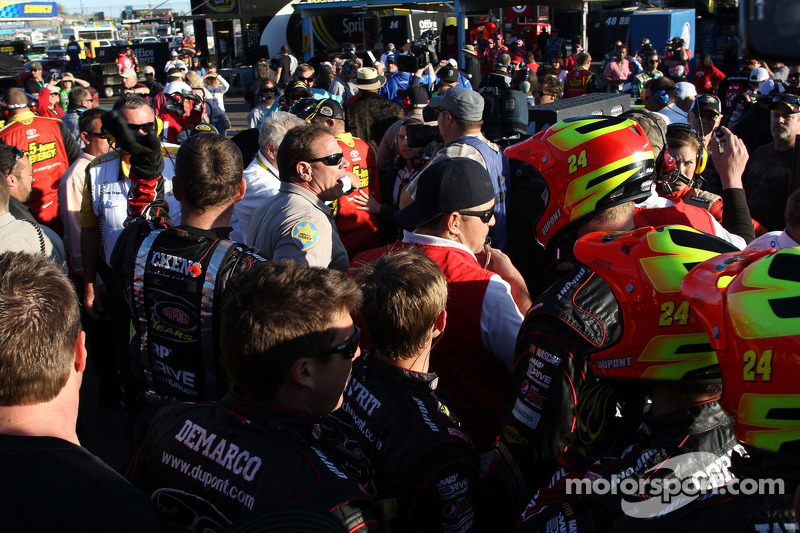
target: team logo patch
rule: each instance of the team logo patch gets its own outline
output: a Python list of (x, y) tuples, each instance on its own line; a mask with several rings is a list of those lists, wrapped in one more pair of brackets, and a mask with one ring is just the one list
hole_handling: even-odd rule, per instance
[(318, 243), (319, 233), (317, 226), (313, 222), (305, 220), (306, 221), (301, 221), (294, 225), (291, 232), (292, 238), (295, 243), (300, 250), (308, 250)]

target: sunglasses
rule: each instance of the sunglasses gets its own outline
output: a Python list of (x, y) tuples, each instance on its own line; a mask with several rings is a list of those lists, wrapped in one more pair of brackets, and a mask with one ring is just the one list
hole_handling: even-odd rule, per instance
[(135, 132), (142, 132), (146, 134), (150, 133), (155, 131), (156, 125), (155, 121), (141, 124), (128, 123), (128, 128)]
[(261, 91), (259, 91), (263, 94), (268, 93), (276, 93), (278, 89), (274, 88), (267, 88), (265, 89), (261, 89)]
[(86, 134), (94, 136), (100, 139), (107, 139), (107, 135), (105, 131), (95, 132), (87, 131)]
[(479, 218), (483, 223), (488, 223), (494, 216), (494, 206), (490, 209), (485, 211), (479, 211), (461, 210), (457, 212), (463, 216), (470, 216)]
[(357, 352), (361, 331), (359, 327), (354, 325), (354, 332), (350, 339), (341, 344), (333, 346), (325, 350), (310, 356), (313, 357), (323, 356), (335, 353), (341, 353), (344, 358), (350, 360), (354, 359)]
[(298, 79), (303, 81), (308, 82), (314, 81), (314, 77), (305, 77), (299, 76)]
[(310, 163), (317, 162), (321, 162), (327, 166), (338, 166), (342, 162), (343, 158), (343, 154), (341, 151), (340, 153), (332, 154), (327, 156), (306, 160), (306, 162)]

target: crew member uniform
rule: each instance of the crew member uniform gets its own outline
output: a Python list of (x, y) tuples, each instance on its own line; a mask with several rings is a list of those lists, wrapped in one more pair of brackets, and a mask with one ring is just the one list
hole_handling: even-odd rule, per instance
[(373, 472), (373, 481), (385, 523), (393, 531), (426, 531), (449, 532), (478, 530), (477, 516), (479, 495), (479, 469), (474, 447), (444, 398), (438, 392), (439, 377), (434, 373), (416, 372), (378, 360), (369, 348), (355, 361), (344, 395), (343, 406), (330, 415), (351, 428), (349, 434), (357, 441)]
[(63, 123), (57, 119), (36, 116), (32, 111), (25, 111), (14, 116), (0, 131), (0, 139), (10, 145), (17, 146), (26, 154), (32, 165), (34, 182), (31, 197), (27, 203), (32, 213), (40, 223), (50, 226), (59, 234), (63, 234), (63, 228), (59, 215), (58, 188), (61, 177), (80, 154), (80, 149), (74, 138)]
[(228, 387), (222, 371), (219, 330), (222, 296), (229, 283), (237, 279), (254, 264), (265, 260), (252, 250), (227, 239), (231, 232), (230, 226), (206, 230), (187, 225), (172, 226), (168, 213), (158, 212), (163, 203), (163, 179), (145, 180), (137, 178), (131, 192), (128, 223), (116, 242), (111, 260), (112, 270), (128, 304), (134, 332), (130, 338), (129, 350), (134, 390), (138, 404), (131, 409), (134, 438), (150, 419), (158, 406), (177, 401), (194, 402), (219, 399)]
[(318, 419), (291, 409), (249, 401), (230, 390), (218, 403), (185, 405), (163, 408), (154, 418), (144, 442), (128, 470), (127, 477), (150, 496), (176, 528), (187, 530), (202, 524), (215, 531), (225, 530), (240, 515), (274, 504), (296, 502), (309, 504), (338, 518), (349, 533), (381, 532), (376, 505), (356, 481), (345, 474), (336, 456), (347, 452), (335, 450), (329, 440), (321, 440)]
[[(101, 248), (105, 265), (111, 265), (111, 255), (116, 241), (123, 229), (128, 211), (128, 195), (131, 183), (127, 175), (129, 168), (128, 164), (123, 164), (121, 151), (116, 150), (95, 158), (87, 168), (87, 175), (79, 217), (79, 222), (84, 229), (100, 225)], [(181, 207), (179, 202), (175, 199), (172, 187), (172, 180), (175, 174), (174, 159), (178, 149), (177, 145), (162, 144), (162, 154), (164, 158), (164, 169), (162, 175), (165, 179), (164, 192), (171, 219), (179, 224)]]
[(479, 453), (490, 451), (500, 430), (500, 423), (510, 388), (514, 357), (514, 342), (523, 318), (511, 295), (510, 285), (498, 275), (481, 267), (472, 252), (461, 243), (433, 236), (417, 234), (406, 231), (402, 241), (358, 255), (351, 264), (351, 273), (355, 273), (359, 268), (392, 251), (400, 249), (417, 248), (439, 265), (447, 281), (449, 294), (447, 307), (448, 327), (432, 349), (430, 366), (442, 379), (456, 412), (467, 429)]
[[(727, 470), (734, 452), (744, 453), (744, 448), (734, 438), (732, 421), (716, 401), (709, 401), (657, 417), (644, 417), (639, 442), (629, 447), (618, 457), (605, 457), (590, 465), (579, 465), (582, 457), (574, 453), (562, 457), (560, 470), (551, 486), (538, 492), (522, 515), (522, 526), (515, 531), (542, 531), (551, 520), (564, 524), (568, 531), (642, 530), (663, 531), (656, 524), (671, 520), (680, 513), (681, 506), (674, 503), (686, 497), (680, 494), (673, 496), (672, 506), (651, 495), (626, 494), (621, 490), (604, 493), (569, 494), (567, 488), (568, 479), (583, 479), (595, 484), (600, 479), (608, 481), (628, 479), (641, 484), (656, 477), (685, 486), (689, 480), (706, 482), (702, 489), (709, 489), (722, 486), (734, 476)], [(552, 502), (547, 504), (554, 491), (558, 494)], [(570, 464), (570, 459), (578, 459), (574, 464)], [(653, 521), (644, 519), (657, 516)]]
[(378, 202), (381, 202), (381, 192), (378, 178), (376, 158), (374, 150), (367, 143), (347, 132), (334, 135), (343, 151), (344, 157), (349, 163), (348, 170), (359, 178), (359, 183), (355, 184), (352, 190), (336, 200), (331, 205), (334, 219), (341, 239), (349, 257), (353, 257), (359, 253), (378, 246), (378, 223), (379, 215), (362, 209), (358, 209), (354, 199), (362, 191), (368, 195), (372, 194)]
[(248, 230), (247, 243), (257, 249), (265, 257), (269, 259), (290, 258), (307, 265), (330, 268), (346, 272), (348, 264), (348, 256), (334, 223), (330, 208), (312, 192), (294, 183), (281, 182), (278, 194), (266, 200), (251, 220)]

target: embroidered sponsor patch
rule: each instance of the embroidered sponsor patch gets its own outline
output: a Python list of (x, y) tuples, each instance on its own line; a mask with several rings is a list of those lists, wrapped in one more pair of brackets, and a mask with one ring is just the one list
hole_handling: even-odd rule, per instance
[(300, 250), (308, 250), (317, 244), (319, 236), (318, 227), (312, 222), (307, 220), (303, 220), (294, 225), (291, 232), (292, 238), (295, 243)]

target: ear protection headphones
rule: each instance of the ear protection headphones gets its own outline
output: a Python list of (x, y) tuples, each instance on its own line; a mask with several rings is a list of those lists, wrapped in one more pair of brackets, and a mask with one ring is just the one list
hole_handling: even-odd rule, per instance
[(693, 135), (696, 139), (700, 147), (697, 153), (696, 162), (695, 174), (702, 174), (707, 165), (709, 156), (708, 151), (706, 150), (704, 141), (697, 131), (690, 125), (685, 123), (671, 123), (667, 129), (667, 134), (674, 131), (684, 131)]
[(653, 98), (658, 102), (666, 106), (669, 102), (669, 95), (667, 91), (662, 89), (657, 91), (653, 94)]

